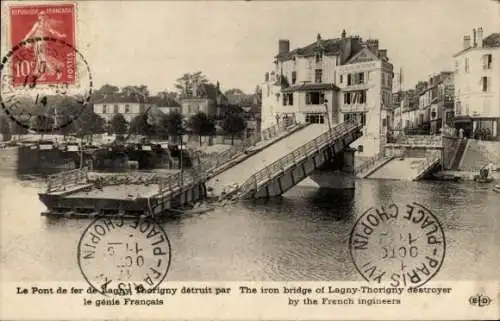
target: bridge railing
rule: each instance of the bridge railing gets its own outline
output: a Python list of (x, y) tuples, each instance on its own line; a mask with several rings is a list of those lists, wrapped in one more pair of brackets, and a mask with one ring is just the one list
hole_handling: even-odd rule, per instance
[(431, 165), (439, 161), (440, 161), (441, 157), (440, 153), (431, 153), (430, 155), (426, 157), (425, 161), (418, 165), (417, 168), (417, 176), (416, 178), (420, 177), (427, 168)]
[(213, 155), (201, 152), (194, 153), (193, 158), (198, 162), (190, 169), (184, 170), (182, 174), (180, 172), (166, 177), (159, 178), (157, 182), (159, 186), (158, 194), (163, 194), (170, 191), (179, 190), (188, 186), (200, 183), (207, 179), (208, 171), (212, 169), (220, 166), (228, 162), (238, 154), (243, 152), (251, 146), (262, 140), (269, 140), (283, 133), (291, 125), (286, 123), (281, 123), (267, 129), (262, 132), (255, 135), (246, 140), (241, 144), (232, 147), (224, 152)]
[(257, 144), (258, 142), (272, 139), (285, 132), (290, 125), (282, 122), (257, 133), (246, 139), (240, 144), (232, 146), (228, 149), (220, 153), (209, 153), (198, 151), (193, 153), (193, 158), (199, 163), (195, 166), (202, 166), (198, 168), (202, 170), (207, 170), (218, 167), (226, 163), (239, 154), (244, 152), (248, 148)]
[(384, 152), (379, 152), (366, 161), (361, 164), (354, 169), (354, 174), (356, 175), (360, 174), (364, 172), (368, 169), (374, 166), (376, 162), (377, 162), (386, 156)]
[(239, 195), (241, 196), (253, 189), (257, 189), (258, 185), (265, 182), (266, 180), (270, 178), (278, 172), (296, 163), (309, 156), (323, 147), (331, 141), (340, 137), (354, 129), (360, 127), (360, 124), (351, 121), (347, 121), (337, 125), (330, 130), (324, 133), (294, 150), (280, 159), (254, 174), (244, 183), (239, 188)]
[(158, 194), (162, 194), (173, 191), (177, 189), (180, 190), (189, 186), (200, 183), (206, 179), (205, 173), (201, 173), (191, 169), (183, 171), (181, 174), (180, 172), (166, 177), (159, 177), (156, 182), (157, 182), (159, 186), (158, 190)]
[(62, 191), (66, 190), (68, 187), (76, 186), (85, 184), (89, 182), (88, 175), (88, 168), (83, 168), (81, 169), (76, 169), (59, 173), (52, 175), (48, 176), (47, 181), (47, 192), (51, 192)]
[(405, 136), (400, 136), (396, 138), (395, 143), (397, 144), (420, 145), (434, 146), (438, 146), (438, 147), (443, 145), (443, 140), (441, 135), (403, 135)]

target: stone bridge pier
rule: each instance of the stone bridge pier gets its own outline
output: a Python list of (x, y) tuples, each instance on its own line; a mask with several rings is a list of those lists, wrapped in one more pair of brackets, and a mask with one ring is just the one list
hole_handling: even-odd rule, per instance
[(354, 158), (355, 149), (347, 147), (343, 151), (331, 156), (331, 158), (327, 159), (324, 164), (316, 169), (306, 178), (297, 185), (302, 186), (310, 186), (317, 187), (321, 189), (355, 189), (355, 180), (354, 169), (355, 167)]

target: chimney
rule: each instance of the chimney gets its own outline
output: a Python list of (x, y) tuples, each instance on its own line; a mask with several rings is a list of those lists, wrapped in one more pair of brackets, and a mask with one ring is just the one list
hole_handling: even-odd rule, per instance
[(476, 29), (473, 29), (473, 47), (476, 47), (477, 44), (476, 39)]
[(345, 38), (346, 37), (346, 33), (345, 29), (344, 29), (341, 34), (341, 38)]
[(285, 39), (281, 39), (280, 41), (279, 39), (279, 50), (278, 54), (285, 54), (289, 52), (290, 50), (290, 41)]
[(483, 29), (484, 28), (480, 27), (476, 30), (477, 45), (478, 47), (482, 47), (483, 41)]
[(367, 47), (372, 53), (376, 54), (378, 53), (379, 45), (379, 41), (376, 39), (367, 39), (366, 44)]
[(387, 55), (387, 49), (381, 49), (379, 50), (378, 51), (378, 55), (379, 59), (383, 60), (384, 61), (388, 60)]
[(464, 37), (463, 44), (463, 49), (467, 49), (471, 47), (471, 39), (469, 35), (465, 35)]
[(269, 80), (269, 72), (266, 72), (265, 75), (265, 82), (268, 82)]

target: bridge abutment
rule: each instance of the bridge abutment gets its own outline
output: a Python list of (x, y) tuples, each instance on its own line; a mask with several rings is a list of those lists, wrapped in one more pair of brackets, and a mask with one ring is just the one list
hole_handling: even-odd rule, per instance
[(297, 185), (301, 186), (316, 187), (322, 189), (355, 189), (354, 162), (354, 156), (355, 150), (347, 147), (343, 152), (337, 153), (331, 160), (326, 162), (323, 166), (315, 170), (306, 178), (302, 182)]

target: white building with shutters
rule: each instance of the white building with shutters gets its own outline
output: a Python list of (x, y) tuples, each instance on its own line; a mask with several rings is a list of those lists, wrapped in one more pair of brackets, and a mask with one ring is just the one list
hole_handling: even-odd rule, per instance
[(333, 125), (349, 119), (356, 119), (363, 124), (363, 136), (350, 146), (358, 149), (359, 156), (372, 156), (382, 151), (386, 140), (388, 124), (388, 112), (391, 104), (393, 68), (387, 57), (387, 50), (379, 48), (378, 40), (374, 39), (363, 40), (358, 36), (349, 36), (343, 31), (340, 38), (330, 39), (323, 39), (318, 35), (316, 41), (304, 47), (290, 50), (290, 42), (286, 40), (279, 40), (279, 51), (274, 60), (274, 70), (265, 74), (265, 81), (262, 85), (262, 130), (281, 121), (294, 120), (300, 122), (327, 123), (327, 115)]
[(455, 101), (455, 128), (462, 128), (467, 136), (472, 137), (476, 131), (480, 129), (489, 131), (493, 139), (500, 141), (500, 33), (493, 33), (483, 39), (483, 28), (473, 29), (472, 40), (469, 35), (464, 36), (463, 47), (461, 51), (454, 55), (455, 67), (454, 75)]

